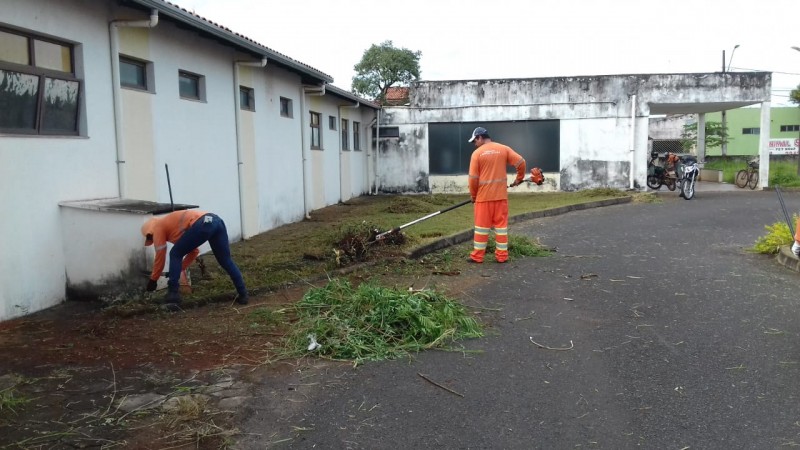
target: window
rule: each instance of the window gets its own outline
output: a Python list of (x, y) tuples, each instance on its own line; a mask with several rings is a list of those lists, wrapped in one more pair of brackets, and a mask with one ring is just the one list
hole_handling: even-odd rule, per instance
[(280, 97), (280, 116), (288, 118), (293, 118), (293, 109), (292, 100), (284, 97)]
[(337, 121), (335, 116), (329, 116), (329, 129), (332, 130), (336, 130), (336, 123)]
[(746, 134), (755, 135), (760, 135), (760, 128), (743, 128), (742, 130), (742, 134), (748, 135)]
[(360, 123), (358, 122), (353, 122), (353, 148), (356, 152), (361, 150), (360, 143)]
[(379, 132), (379, 137), (384, 138), (397, 138), (400, 136), (399, 131), (399, 127), (380, 127)]
[(348, 135), (349, 132), (348, 121), (347, 119), (342, 119), (341, 128), (341, 141), (342, 150), (348, 150), (349, 148)]
[(783, 132), (800, 132), (800, 125), (781, 125), (780, 127), (780, 131)]
[(243, 86), (240, 86), (239, 90), (240, 100), (240, 107), (242, 110), (255, 111), (254, 89)]
[(0, 28), (0, 132), (27, 134), (56, 135), (79, 135), (79, 107), (83, 91), (83, 80), (76, 77), (74, 65), (75, 57), (75, 48), (72, 44), (62, 43), (21, 32), (7, 30)]
[(179, 93), (181, 98), (194, 100), (205, 101), (205, 85), (203, 76), (183, 71), (179, 71)]
[(322, 149), (321, 143), (321, 139), (320, 124), (321, 114), (312, 111), (310, 114), (311, 140), (311, 149)]
[(122, 56), (119, 57), (120, 84), (122, 87), (142, 90), (154, 93), (155, 91), (154, 87), (153, 64), (149, 62)]

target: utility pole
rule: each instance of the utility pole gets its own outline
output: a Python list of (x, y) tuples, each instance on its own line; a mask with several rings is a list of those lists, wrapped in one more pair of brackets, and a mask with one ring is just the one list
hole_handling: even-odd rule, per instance
[[(721, 112), (722, 141), (721, 146), (721, 156), (727, 156), (728, 132), (727, 124), (726, 109)], [(723, 50), (722, 55), (722, 71), (725, 75), (730, 69), (730, 65), (732, 61), (735, 51), (739, 46), (739, 44), (736, 44), (733, 49), (731, 55), (730, 61), (727, 61), (727, 68), (726, 65), (726, 61), (725, 50)], [(727, 85), (727, 76), (724, 81)]]
[[(727, 129), (726, 110), (723, 109), (721, 113), (721, 124), (723, 136), (722, 135), (721, 150), (721, 156), (727, 156), (727, 137), (726, 139)], [(726, 70), (726, 62), (725, 49), (722, 52), (722, 72), (725, 78)], [(727, 78), (725, 82), (727, 85)]]

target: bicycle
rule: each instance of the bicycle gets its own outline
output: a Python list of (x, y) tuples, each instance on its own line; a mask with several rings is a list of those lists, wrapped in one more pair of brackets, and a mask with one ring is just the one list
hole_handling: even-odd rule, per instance
[(737, 172), (735, 179), (736, 187), (743, 188), (749, 185), (750, 189), (753, 190), (757, 187), (759, 179), (759, 164), (757, 160), (752, 160), (748, 162), (748, 167)]

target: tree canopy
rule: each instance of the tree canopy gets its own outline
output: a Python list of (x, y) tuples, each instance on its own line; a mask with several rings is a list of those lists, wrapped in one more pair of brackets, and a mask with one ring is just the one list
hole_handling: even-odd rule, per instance
[(795, 89), (790, 92), (790, 99), (789, 97), (790, 102), (797, 104), (800, 108), (800, 83)]
[[(727, 127), (723, 127), (720, 122), (706, 121), (705, 126), (705, 147), (710, 148), (719, 147), (724, 143), (728, 143), (733, 139), (729, 137)], [(694, 122), (683, 126), (684, 128), (681, 138), (681, 143), (684, 149), (690, 149), (696, 144), (698, 123)]]
[(397, 85), (406, 85), (412, 81), (419, 79), (420, 75), (419, 61), (421, 57), (421, 51), (415, 52), (405, 48), (396, 48), (390, 39), (378, 45), (374, 44), (365, 51), (360, 62), (353, 67), (356, 73), (352, 80), (352, 92), (367, 98), (373, 98), (381, 104), (385, 104), (386, 91), (390, 87)]

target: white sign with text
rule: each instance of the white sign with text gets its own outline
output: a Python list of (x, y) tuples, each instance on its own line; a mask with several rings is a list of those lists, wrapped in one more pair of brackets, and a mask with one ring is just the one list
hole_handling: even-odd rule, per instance
[(783, 138), (779, 139), (769, 139), (769, 151), (771, 155), (787, 155), (798, 154), (798, 149), (800, 146), (800, 138)]

